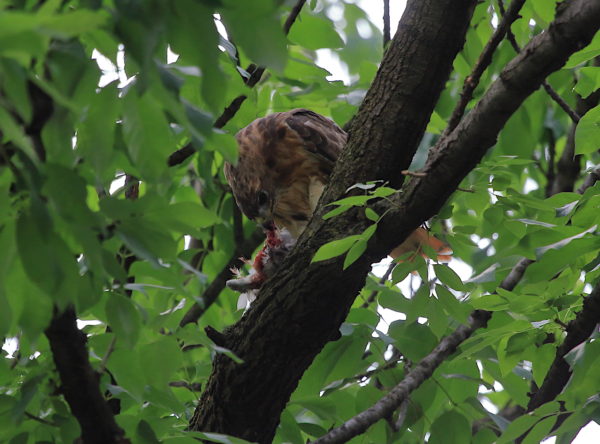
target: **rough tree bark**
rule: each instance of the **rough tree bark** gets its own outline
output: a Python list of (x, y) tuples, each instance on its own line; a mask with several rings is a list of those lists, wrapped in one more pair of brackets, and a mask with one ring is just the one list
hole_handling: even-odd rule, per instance
[[(316, 236), (303, 235), (293, 261), (287, 263), (285, 276), (274, 280), (261, 291), (260, 298), (240, 321), (225, 333), (226, 345), (245, 361), (241, 366), (226, 358), (216, 356), (214, 369), (191, 424), (192, 429), (227, 433), (264, 444), (271, 441), (283, 409), (303, 373), (326, 342), (335, 336), (357, 293), (363, 285), (371, 263), (385, 254), (382, 250), (363, 258), (343, 274), (339, 260), (318, 265), (309, 265), (316, 248), (329, 240), (345, 235), (350, 225), (356, 230), (363, 230), (368, 223), (357, 212), (349, 212), (345, 225), (341, 230), (337, 224), (330, 224)], [(434, 106), (449, 75), (453, 59), (461, 48), (475, 4), (474, 0), (423, 0), (409, 3), (372, 86), (350, 130), (350, 143), (339, 162), (345, 165), (331, 181), (336, 195), (341, 196), (348, 186), (361, 181), (380, 179), (390, 181), (393, 186), (401, 186), (402, 176), (397, 172), (407, 168), (418, 145)], [(304, 268), (311, 276), (300, 283), (291, 277), (299, 275)]]

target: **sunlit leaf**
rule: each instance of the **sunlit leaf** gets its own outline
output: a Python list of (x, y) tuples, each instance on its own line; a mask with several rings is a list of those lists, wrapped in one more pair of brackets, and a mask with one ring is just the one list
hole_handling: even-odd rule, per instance
[(311, 262), (317, 262), (326, 260), (331, 258), (336, 257), (344, 253), (350, 249), (354, 243), (358, 241), (361, 236), (357, 235), (349, 236), (342, 239), (332, 241), (320, 247), (315, 254)]
[(576, 154), (586, 154), (598, 150), (600, 147), (600, 104), (588, 112), (582, 117), (577, 126), (575, 136)]

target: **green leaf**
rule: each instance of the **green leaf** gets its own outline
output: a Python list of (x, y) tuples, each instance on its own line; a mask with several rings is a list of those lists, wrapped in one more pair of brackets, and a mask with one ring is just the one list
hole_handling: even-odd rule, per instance
[[(201, 229), (209, 227), (222, 221), (217, 214), (199, 204), (190, 201), (175, 203), (167, 206), (157, 205), (156, 208), (149, 209), (145, 214), (145, 220), (152, 222), (166, 230), (173, 230), (182, 233), (195, 235), (197, 237), (201, 237)], [(165, 239), (165, 242), (169, 243), (169, 241)]]
[(598, 55), (600, 55), (600, 36), (597, 32), (590, 44), (585, 47), (579, 51), (572, 54), (569, 58), (567, 62), (563, 67), (563, 69), (571, 69), (584, 62), (592, 59)]
[(137, 437), (141, 443), (146, 444), (156, 444), (160, 443), (155, 433), (149, 423), (145, 420), (141, 420), (138, 424), (136, 429), (136, 433)]
[(481, 309), (491, 311), (507, 310), (508, 306), (508, 301), (503, 297), (499, 295), (495, 294), (490, 294), (474, 299), (470, 299), (470, 305), (475, 309)]
[(51, 230), (51, 223), (41, 204), (34, 204), (35, 215), (24, 211), (18, 220), (16, 232), (18, 251), (25, 270), (32, 281), (56, 301), (62, 309), (72, 300), (78, 274), (73, 256), (64, 241)]
[(267, 67), (277, 72), (282, 72), (285, 66), (287, 52), (284, 33), (278, 19), (276, 3), (271, 0), (258, 0), (253, 2), (252, 8), (248, 8), (246, 4), (233, 0), (225, 0), (226, 9), (222, 10), (221, 15), (233, 37), (233, 41), (246, 53), (252, 62), (258, 65)]
[(6, 58), (0, 60), (0, 69), (2, 73), (0, 76), (0, 81), (5, 93), (13, 105), (25, 122), (30, 122), (32, 115), (32, 106), (29, 99), (27, 89), (27, 73), (16, 61)]
[(435, 110), (432, 114), (426, 130), (427, 132), (435, 134), (441, 134), (446, 127), (447, 123)]
[(138, 97), (135, 91), (130, 90), (125, 97), (123, 115), (123, 133), (129, 154), (143, 178), (154, 181), (160, 178), (166, 174), (165, 160), (175, 149), (175, 139), (171, 130), (158, 102), (148, 94)]
[(361, 240), (368, 241), (373, 235), (376, 231), (378, 226), (377, 224), (372, 224), (366, 228), (360, 236)]
[(461, 414), (455, 410), (451, 410), (438, 417), (431, 426), (431, 434), (428, 443), (431, 444), (448, 444), (457, 443), (455, 444), (470, 442), (471, 430), (469, 421)]
[(394, 189), (389, 187), (381, 186), (376, 189), (376, 190), (372, 192), (372, 196), (377, 197), (386, 197), (391, 195), (397, 192), (398, 191)]
[(349, 205), (348, 206), (342, 205), (328, 212), (323, 216), (323, 220), (327, 220), (338, 215), (343, 213), (353, 207)]
[(77, 148), (86, 161), (93, 166), (96, 176), (102, 184), (109, 179), (114, 172), (109, 170), (113, 157), (115, 137), (115, 130), (122, 103), (118, 98), (117, 84), (113, 82), (103, 88), (92, 97), (90, 104), (83, 118), (78, 131)]
[(404, 280), (408, 275), (411, 271), (415, 270), (416, 264), (410, 261), (405, 262), (401, 262), (395, 266), (392, 272), (392, 283), (395, 284)]
[(436, 295), (447, 313), (455, 319), (464, 324), (466, 324), (470, 314), (471, 308), (468, 304), (459, 302), (452, 293), (444, 287), (440, 285), (436, 285)]
[(0, 128), (3, 132), (3, 143), (9, 142), (11, 141), (27, 155), (31, 161), (36, 161), (38, 157), (35, 153), (33, 146), (30, 140), (26, 135), (22, 128), (18, 126), (12, 116), (2, 107), (0, 107)]
[(543, 441), (545, 437), (549, 434), (557, 420), (556, 416), (552, 416), (544, 419), (537, 423), (533, 428), (527, 435), (522, 442), (524, 444), (537, 444)]
[(434, 264), (433, 266), (436, 275), (441, 282), (453, 289), (459, 291), (465, 291), (465, 286), (459, 276), (449, 266), (445, 265), (438, 264)]
[(148, 384), (158, 388), (166, 387), (171, 377), (181, 365), (183, 357), (181, 350), (176, 340), (173, 336), (168, 336), (146, 345), (140, 347), (140, 360), (145, 377)]
[(354, 263), (359, 257), (363, 254), (367, 247), (367, 240), (361, 239), (356, 241), (348, 251), (345, 258), (343, 266), (344, 270)]
[[(188, 0), (182, 0), (172, 3), (173, 15), (169, 17), (169, 29), (174, 52), (180, 54), (184, 60), (190, 61), (192, 65), (202, 67), (202, 81), (201, 85), (202, 96), (213, 110), (218, 110), (222, 105), (226, 90), (227, 83), (221, 81), (223, 76), (218, 61), (220, 53), (217, 47), (219, 39), (213, 16), (213, 10), (199, 2)], [(198, 51), (198, 42), (202, 42), (202, 50)]]
[(431, 331), (430, 327), (414, 322), (409, 324), (403, 321), (395, 321), (389, 326), (388, 335), (395, 339), (397, 348), (410, 360), (416, 362), (420, 360), (428, 354), (433, 349), (437, 342), (437, 338)]
[(41, 21), (41, 27), (43, 31), (48, 32), (57, 37), (64, 38), (69, 38), (100, 27), (105, 24), (108, 18), (108, 14), (101, 10), (96, 12), (85, 9), (82, 9), (45, 17)]
[(365, 195), (361, 195), (357, 196), (352, 196), (341, 199), (331, 203), (330, 205), (349, 206), (361, 206), (373, 198), (373, 196)]
[(375, 211), (370, 208), (365, 208), (365, 215), (368, 219), (372, 221), (377, 222), (379, 221), (379, 216)]
[(354, 244), (356, 242), (361, 239), (361, 235), (353, 235), (340, 239), (332, 241), (320, 247), (315, 254), (311, 262), (315, 262), (322, 261), (339, 256), (349, 250)]
[(554, 19), (555, 9), (556, 5), (554, 1), (540, 0), (534, 0), (530, 3), (535, 13), (537, 18), (544, 23), (544, 27)]
[(148, 261), (158, 268), (164, 266), (160, 263), (159, 258), (170, 260), (174, 259), (176, 255), (176, 244), (172, 238), (166, 233), (152, 226), (150, 223), (138, 221), (124, 221), (118, 227), (117, 234), (134, 254)]
[(114, 332), (119, 341), (124, 343), (128, 349), (132, 349), (136, 346), (140, 332), (141, 326), (141, 318), (139, 313), (132, 301), (128, 298), (115, 293), (111, 293), (110, 297), (106, 299), (105, 311), (109, 325)]
[(238, 155), (238, 147), (234, 137), (230, 134), (222, 133), (216, 130), (210, 134), (210, 136), (206, 142), (205, 149), (213, 151), (217, 151), (222, 154), (225, 160), (231, 163), (237, 163)]
[(336, 31), (332, 22), (323, 18), (315, 16), (309, 13), (302, 13), (290, 30), (288, 37), (291, 41), (308, 49), (313, 50), (324, 48), (340, 48), (345, 44)]
[(40, 382), (44, 379), (44, 375), (34, 375), (28, 378), (20, 387), (19, 400), (14, 406), (12, 412), (12, 416), (13, 420), (17, 421), (21, 420), (25, 411), (27, 407), (34, 398), (40, 388)]
[(498, 440), (496, 444), (503, 444), (507, 443), (512, 442), (520, 436), (527, 432), (538, 420), (538, 417), (530, 413), (528, 413), (519, 417), (513, 421), (511, 423), (508, 428), (504, 431)]
[(600, 104), (586, 113), (580, 120), (576, 127), (575, 140), (575, 154), (588, 154), (600, 149)]
[(561, 217), (568, 216), (577, 206), (579, 202), (579, 200), (578, 200), (568, 203), (563, 206), (556, 208), (556, 217)]
[(600, 89), (600, 67), (594, 66), (590, 67), (584, 67), (579, 69), (579, 78), (575, 87), (575, 91), (584, 98), (588, 96), (593, 92), (598, 89)]
[(579, 239), (590, 233), (595, 232), (597, 228), (597, 225), (594, 226), (578, 234), (571, 236), (549, 245), (544, 246), (536, 249), (536, 256), (539, 260), (545, 253), (551, 250), (557, 250), (563, 248), (574, 240)]
[(402, 293), (398, 292), (385, 288), (383, 289), (377, 300), (380, 306), (389, 309), (402, 313), (407, 313), (411, 306), (411, 301), (402, 295)]

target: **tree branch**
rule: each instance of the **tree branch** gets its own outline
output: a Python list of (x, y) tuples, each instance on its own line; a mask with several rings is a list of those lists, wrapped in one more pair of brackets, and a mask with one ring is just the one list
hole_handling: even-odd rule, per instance
[(390, 28), (390, 4), (389, 0), (383, 0), (384, 11), (383, 16), (383, 44), (384, 50), (387, 46), (387, 45), (391, 39)]
[(331, 430), (325, 435), (312, 442), (312, 444), (332, 444), (343, 443), (364, 432), (373, 424), (383, 418), (390, 415), (407, 399), (409, 394), (421, 385), (425, 380), (429, 378), (441, 363), (456, 350), (459, 345), (463, 342), (477, 329), (485, 326), (491, 316), (490, 312), (478, 310), (472, 313), (469, 319), (469, 325), (461, 325), (451, 334), (441, 340), (439, 344), (408, 373), (403, 380), (373, 406), (350, 419), (341, 426)]
[[(580, 118), (579, 114), (574, 111), (558, 94), (545, 79), (542, 84), (545, 90), (548, 94), (567, 114), (572, 119), (574, 123), (578, 123)], [(518, 53), (521, 51), (520, 47), (517, 41), (515, 36), (509, 28), (507, 31), (507, 38), (514, 50)], [(504, 6), (503, 0), (498, 0), (498, 4), (501, 16), (504, 16), (506, 13)]]
[(288, 34), (293, 24), (297, 18), (301, 11), (306, 1), (307, 0), (298, 0), (295, 5), (292, 9), (284, 24), (283, 28), (284, 34)]
[(503, 15), (501, 20), (479, 57), (470, 75), (466, 78), (464, 82), (460, 100), (454, 109), (442, 137), (447, 136), (458, 124), (463, 115), (467, 105), (470, 101), (483, 73), (491, 63), (493, 54), (509, 29), (511, 24), (519, 17), (519, 12), (526, 0), (513, 0), (510, 4), (508, 11)]
[(541, 405), (553, 400), (560, 394), (570, 378), (572, 372), (570, 367), (564, 358), (565, 355), (579, 345), (587, 340), (593, 332), (596, 326), (600, 321), (600, 283), (595, 286), (590, 295), (584, 298), (582, 308), (573, 320), (569, 322), (566, 331), (567, 334), (565, 340), (557, 350), (554, 360), (541, 386), (530, 399), (527, 408), (527, 412), (531, 412)]
[[(562, 192), (569, 192), (573, 191), (575, 182), (579, 176), (581, 168), (581, 155), (575, 155), (575, 135), (577, 123), (573, 122), (569, 131), (566, 144), (560, 157), (557, 163), (556, 174), (549, 188), (552, 195)], [(597, 90), (585, 99), (578, 96), (577, 101), (577, 114), (582, 116), (597, 105), (600, 99), (600, 90)]]
[[(386, 218), (379, 224), (378, 239), (386, 240), (386, 248), (402, 242), (409, 233), (435, 214), (466, 175), (480, 160), (488, 149), (494, 144), (501, 128), (527, 97), (536, 90), (548, 75), (561, 67), (571, 54), (587, 44), (600, 26), (600, 3), (576, 0), (560, 5), (556, 18), (547, 31), (536, 36), (504, 69), (472, 111), (464, 117), (454, 131), (440, 140), (431, 150), (423, 172), (427, 173), (426, 177), (413, 179), (397, 196)], [(379, 214), (388, 209), (388, 203), (381, 203), (376, 210)], [(428, 205), (421, 204), (428, 201)]]
[[(239, 110), (244, 101), (248, 98), (243, 94), (234, 98), (230, 104), (224, 110), (222, 114), (218, 117), (213, 126), (218, 129), (223, 128), (235, 115)], [(195, 147), (190, 143), (171, 154), (168, 159), (167, 163), (170, 167), (178, 165), (182, 163), (196, 152)], [(251, 64), (247, 70), (250, 74), (250, 78), (245, 79), (245, 84), (252, 89), (260, 80), (266, 68)], [(306, 1), (307, 0), (298, 0), (292, 9), (284, 24), (283, 29), (286, 36), (299, 14)]]
[[(487, 149), (492, 146), (498, 133), (506, 121), (528, 95), (537, 89), (545, 77), (566, 62), (570, 54), (589, 42), (600, 25), (600, 4), (593, 4), (580, 0), (563, 6), (547, 32), (534, 38), (521, 54), (510, 62), (471, 113), (464, 118), (453, 132), (443, 139), (432, 149), (424, 170), (428, 176), (415, 179), (399, 193), (394, 206), (386, 208), (392, 213), (388, 218), (386, 227), (385, 218), (381, 223), (381, 238), (387, 249), (401, 241), (422, 222), (434, 214), (460, 182), (481, 158)], [(372, 407), (315, 441), (320, 444), (327, 443), (343, 442), (361, 433), (378, 420), (388, 415), (404, 401), (411, 391), (418, 387), (459, 344), (471, 335), (475, 328), (483, 326), (491, 316), (490, 312), (477, 311), (472, 314), (469, 326), (460, 326), (453, 334), (443, 339), (436, 349), (415, 367), (399, 385)], [(517, 264), (501, 285), (514, 288), (530, 262), (525, 259)], [(399, 226), (407, 229), (394, 238)], [(376, 212), (382, 215), (387, 202)], [(410, 221), (414, 216), (419, 221), (413, 225)], [(439, 207), (433, 202), (441, 198)], [(426, 207), (423, 202), (430, 203)]]
[(600, 180), (600, 165), (597, 165), (596, 167), (591, 170), (589, 174), (584, 181), (582, 185), (578, 188), (577, 193), (582, 194), (584, 193), (586, 189), (590, 188), (592, 186), (598, 181)]
[(185, 314), (180, 322), (180, 328), (192, 322), (196, 322), (216, 300), (221, 292), (225, 287), (227, 280), (231, 278), (231, 269), (240, 263), (240, 257), (249, 257), (256, 249), (264, 239), (264, 234), (258, 227), (249, 238), (240, 243), (236, 244), (236, 248), (229, 261), (212, 281), (202, 295), (203, 305), (197, 303), (192, 306)]
[(507, 276), (503, 280), (499, 287), (511, 292), (521, 280), (526, 270), (534, 261), (526, 258), (522, 258), (511, 270)]
[[(345, 423), (313, 442), (313, 444), (329, 444), (345, 442), (363, 432), (374, 423), (389, 416), (395, 409), (400, 407), (407, 400), (409, 395), (431, 376), (440, 364), (463, 342), (477, 329), (485, 326), (493, 313), (488, 311), (476, 310), (471, 315), (469, 319), (469, 326), (460, 326), (450, 335), (442, 339), (438, 346), (411, 370), (400, 383), (372, 407), (362, 412)], [(563, 372), (570, 369), (563, 358), (566, 353), (589, 337), (596, 324), (600, 321), (600, 283), (591, 295), (584, 302), (584, 309), (580, 312), (575, 320), (569, 323), (568, 331), (574, 331), (575, 338), (569, 342), (568, 348), (561, 353), (562, 346), (557, 352), (557, 356), (542, 386), (546, 392), (539, 397), (546, 397), (551, 396), (557, 382), (564, 382), (554, 395), (526, 411), (532, 411), (540, 405), (553, 399), (562, 389), (570, 377), (570, 370), (567, 376)], [(511, 292), (521, 280), (526, 270), (534, 261), (523, 257), (513, 268), (507, 276), (498, 287)], [(600, 166), (589, 175), (600, 181)], [(551, 373), (556, 366), (556, 374), (552, 375), (552, 382), (546, 383)], [(594, 185), (595, 181), (589, 181), (588, 187)], [(530, 403), (537, 397), (538, 391)], [(580, 195), (584, 192), (586, 188), (581, 190)], [(586, 305), (588, 309), (586, 314)]]
[(108, 405), (101, 394), (98, 375), (92, 368), (89, 362), (86, 346), (86, 336), (77, 328), (74, 308), (68, 308), (62, 313), (55, 312), (50, 325), (45, 331), (61, 381), (61, 391), (69, 405), (81, 428), (83, 443), (92, 444), (130, 443), (128, 439), (124, 437), (124, 431), (118, 426)]

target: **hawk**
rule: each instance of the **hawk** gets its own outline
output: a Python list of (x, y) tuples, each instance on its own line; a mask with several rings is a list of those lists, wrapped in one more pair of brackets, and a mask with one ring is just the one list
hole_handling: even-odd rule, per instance
[[(314, 212), (317, 204), (341, 151), (346, 144), (347, 134), (330, 119), (307, 109), (295, 109), (290, 111), (276, 113), (255, 120), (236, 134), (239, 150), (239, 158), (237, 166), (226, 162), (224, 172), (240, 209), (247, 217), (261, 224), (268, 230), (274, 222), (276, 228), (286, 230), (295, 240), (303, 232)], [(404, 243), (394, 249), (390, 255), (395, 258), (409, 251), (419, 251), (421, 245), (426, 243), (441, 255), (448, 252), (447, 246), (422, 228), (418, 228)]]

